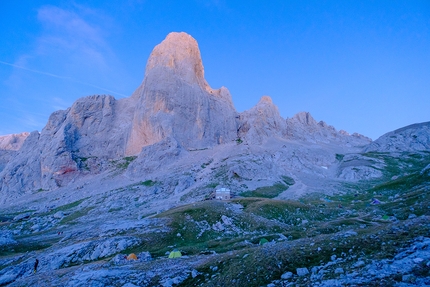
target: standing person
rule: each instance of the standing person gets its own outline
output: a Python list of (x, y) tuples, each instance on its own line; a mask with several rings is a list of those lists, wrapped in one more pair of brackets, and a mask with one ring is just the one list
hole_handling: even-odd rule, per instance
[(34, 273), (36, 273), (39, 262), (39, 260), (37, 259), (35, 260), (34, 269)]

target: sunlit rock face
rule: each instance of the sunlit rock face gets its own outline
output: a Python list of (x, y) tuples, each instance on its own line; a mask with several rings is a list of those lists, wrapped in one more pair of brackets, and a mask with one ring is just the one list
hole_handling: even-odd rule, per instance
[(145, 146), (153, 144), (171, 136), (183, 147), (189, 149), (203, 148), (232, 141), (236, 138), (237, 132), (236, 112), (229, 92), (225, 87), (215, 90), (211, 89), (204, 78), (204, 71), (197, 42), (189, 35), (185, 33), (170, 33), (163, 42), (155, 47), (151, 54), (146, 67), (145, 78), (141, 85), (132, 96), (137, 100), (137, 105), (133, 120), (131, 133), (127, 148), (127, 154), (136, 154)]

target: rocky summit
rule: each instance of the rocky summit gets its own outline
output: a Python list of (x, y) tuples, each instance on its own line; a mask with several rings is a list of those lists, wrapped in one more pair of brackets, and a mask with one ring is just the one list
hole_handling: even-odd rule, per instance
[(277, 107), (269, 96), (265, 96), (249, 110), (238, 113), (227, 88), (214, 89), (205, 81), (202, 61), (197, 41), (185, 33), (170, 33), (150, 54), (142, 83), (129, 98), (118, 100), (108, 95), (95, 95), (78, 99), (70, 108), (52, 113), (43, 131), (0, 136), (0, 286), (357, 286), (430, 286), (430, 122), (411, 125), (388, 133), (374, 141), (362, 135), (339, 130), (322, 121), (318, 122), (307, 112), (300, 112), (286, 119), (280, 115)]

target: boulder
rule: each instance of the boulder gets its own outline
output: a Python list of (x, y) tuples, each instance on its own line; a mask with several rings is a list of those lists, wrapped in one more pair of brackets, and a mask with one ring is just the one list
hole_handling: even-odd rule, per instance
[(306, 275), (310, 273), (309, 272), (307, 268), (305, 267), (301, 268), (298, 268), (296, 269), (297, 275), (301, 277)]

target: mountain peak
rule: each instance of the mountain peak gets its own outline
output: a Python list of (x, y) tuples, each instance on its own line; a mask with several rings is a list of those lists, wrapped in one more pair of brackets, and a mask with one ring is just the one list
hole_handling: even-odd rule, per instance
[(193, 37), (186, 33), (182, 32), (173, 32), (168, 34), (164, 40), (154, 48), (148, 60), (146, 67), (146, 76), (150, 75), (150, 73), (158, 69), (166, 69), (173, 70), (176, 75), (187, 82), (192, 83), (197, 82), (203, 86), (207, 85), (204, 79), (204, 70), (197, 41)]
[(266, 103), (271, 104), (273, 104), (273, 102), (270, 96), (262, 96), (258, 104)]
[(236, 118), (237, 113), (233, 106), (230, 93), (226, 88), (215, 90), (211, 89), (204, 78), (204, 70), (197, 41), (187, 33), (171, 33), (159, 44), (153, 50), (147, 62), (145, 77), (142, 84), (136, 91), (132, 97), (137, 101), (129, 139), (127, 143), (127, 155), (133, 155), (138, 154), (144, 146), (152, 145), (166, 138), (171, 137), (177, 141), (180, 146), (190, 149), (203, 148), (233, 140), (236, 136), (237, 127)]
[(294, 115), (292, 119), (301, 123), (302, 124), (309, 125), (313, 125), (318, 124), (309, 112), (300, 112), (295, 115)]

